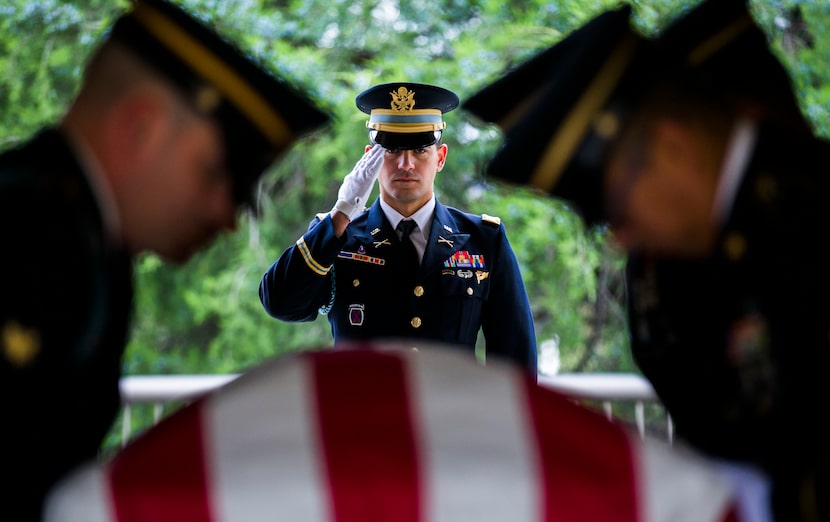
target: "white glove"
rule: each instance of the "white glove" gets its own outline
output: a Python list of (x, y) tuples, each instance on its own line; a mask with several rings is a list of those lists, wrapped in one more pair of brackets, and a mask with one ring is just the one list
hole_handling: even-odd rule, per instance
[(342, 212), (352, 220), (362, 212), (380, 171), (383, 160), (384, 147), (374, 144), (355, 165), (353, 169), (344, 179), (338, 192), (338, 200), (332, 209)]

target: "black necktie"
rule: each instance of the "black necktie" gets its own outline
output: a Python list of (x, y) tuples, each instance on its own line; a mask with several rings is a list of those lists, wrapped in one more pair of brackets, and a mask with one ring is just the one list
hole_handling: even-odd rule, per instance
[(404, 259), (407, 264), (406, 266), (407, 270), (419, 271), (420, 265), (420, 260), (416, 250), (410, 238), (411, 233), (417, 225), (415, 221), (411, 220), (401, 220), (396, 229), (401, 232), (402, 254), (402, 259)]

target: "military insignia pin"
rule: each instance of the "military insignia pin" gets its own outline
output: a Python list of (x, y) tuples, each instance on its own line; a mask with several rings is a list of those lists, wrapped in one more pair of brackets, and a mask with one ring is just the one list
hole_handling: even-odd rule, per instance
[(391, 109), (397, 112), (402, 112), (411, 111), (414, 109), (415, 105), (414, 97), (415, 93), (403, 86), (401, 86), (395, 91), (391, 91), (390, 94), (392, 98), (390, 105)]

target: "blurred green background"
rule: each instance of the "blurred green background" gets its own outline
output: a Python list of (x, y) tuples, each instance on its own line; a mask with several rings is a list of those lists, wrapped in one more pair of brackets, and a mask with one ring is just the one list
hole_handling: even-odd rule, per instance
[[(366, 116), (354, 106), (354, 95), (375, 83), (397, 81), (434, 83), (455, 91), (463, 100), (513, 65), (552, 44), (602, 10), (619, 5), (609, 0), (414, 0), (188, 0), (181, 3), (267, 65), (303, 85), (336, 116), (335, 124), (297, 143), (265, 177), (259, 192), (260, 214), (242, 216), (239, 229), (182, 267), (169, 266), (152, 255), (139, 258), (136, 269), (137, 301), (134, 328), (125, 361), (126, 374), (235, 373), (273, 355), (331, 344), (331, 334), (325, 316), (311, 323), (285, 324), (265, 315), (256, 292), (261, 275), (274, 260), (303, 233), (315, 213), (330, 210), (342, 179), (364, 152)], [(437, 196), (445, 204), (501, 217), (521, 266), (532, 305), (538, 342), (559, 342), (562, 371), (636, 371), (628, 352), (622, 271), (625, 260), (608, 246), (605, 229), (585, 229), (565, 203), (512, 188), (493, 185), (482, 177), (483, 168), (499, 143), (499, 131), (475, 123), (461, 109), (446, 115), (449, 158), (436, 182)], [(122, 0), (5, 0), (0, 8), (0, 149), (15, 145), (42, 126), (59, 119), (75, 92), (86, 60), (114, 18), (129, 4)], [(826, 57), (830, 55), (830, 8), (825, 0), (756, 0), (750, 4), (772, 47), (791, 73), (804, 112), (822, 136), (829, 131), (830, 84)], [(634, 0), (637, 27), (645, 34), (652, 34), (699, 2), (687, 0)]]

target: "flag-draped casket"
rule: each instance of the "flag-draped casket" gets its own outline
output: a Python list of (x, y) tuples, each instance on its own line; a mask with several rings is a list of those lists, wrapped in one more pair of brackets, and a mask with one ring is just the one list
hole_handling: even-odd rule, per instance
[(313, 521), (363, 522), (372, 521), (514, 521), (717, 522), (737, 520), (732, 489), (707, 461), (656, 441), (642, 440), (631, 431), (539, 384), (518, 368), (494, 361), (482, 366), (470, 355), (444, 346), (412, 348), (393, 342), (309, 351), (269, 361), (162, 420), (106, 462), (89, 464), (67, 478), (53, 491), (47, 510), (46, 522)]

